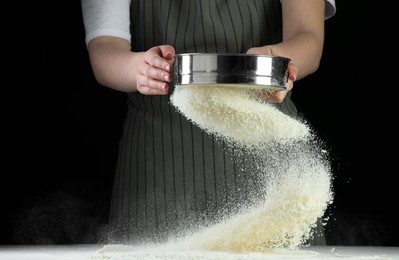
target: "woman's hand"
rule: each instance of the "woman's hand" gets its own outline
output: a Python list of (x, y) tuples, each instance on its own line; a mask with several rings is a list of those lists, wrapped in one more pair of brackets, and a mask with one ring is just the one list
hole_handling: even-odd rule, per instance
[(136, 77), (136, 81), (137, 91), (143, 94), (148, 95), (162, 95), (167, 94), (169, 89), (168, 82), (172, 82), (172, 77), (171, 73), (173, 61), (174, 61), (175, 51), (173, 47), (169, 45), (160, 45), (162, 46), (157, 46), (150, 49), (143, 54), (137, 66)]
[(172, 82), (172, 77), (171, 72), (175, 54), (175, 50), (172, 46), (168, 45), (155, 46), (145, 52), (132, 52), (130, 42), (122, 38), (107, 36), (101, 36), (95, 38), (88, 43), (88, 48), (93, 71), (97, 81), (104, 86), (123, 92), (134, 92), (138, 91), (143, 94), (148, 95), (162, 95), (168, 93), (168, 82)]
[(300, 80), (316, 71), (319, 66), (323, 48), (324, 35), (325, 1), (313, 0), (281, 0), (283, 15), (283, 33), (282, 42), (272, 45), (252, 48), (246, 53), (251, 54), (261, 54), (287, 57), (291, 59), (288, 70), (288, 86), (287, 90), (262, 94), (262, 99), (274, 102), (282, 102), (288, 93), (293, 87), (294, 81)]
[[(288, 87), (286, 90), (276, 91), (261, 91), (257, 94), (260, 99), (264, 101), (281, 103), (285, 98), (288, 92), (289, 91), (293, 88), (293, 84), (296, 79), (298, 74), (298, 70), (296, 65), (291, 62), (290, 62), (288, 66)], [(267, 45), (269, 46), (258, 47), (252, 48), (247, 51), (247, 54), (265, 55), (280, 56), (286, 57), (274, 48), (273, 49), (273, 45)]]

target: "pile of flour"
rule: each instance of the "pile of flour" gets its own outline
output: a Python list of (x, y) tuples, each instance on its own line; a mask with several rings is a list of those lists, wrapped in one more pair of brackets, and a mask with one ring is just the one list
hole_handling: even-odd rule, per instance
[(269, 175), (267, 182), (267, 189), (266, 196), (255, 205), (244, 209), (241, 213), (216, 225), (203, 230), (174, 243), (175, 248), (197, 250), (211, 250), (235, 252), (269, 252), (275, 248), (295, 249), (302, 245), (315, 234), (310, 231), (316, 224), (318, 219), (322, 218), (327, 207), (332, 201), (332, 196), (330, 184), (330, 170), (328, 165), (318, 159), (315, 155), (299, 154), (294, 160), (286, 160), (286, 164), (278, 175)]
[[(255, 173), (262, 177), (264, 193), (255, 204), (244, 206), (238, 215), (221, 220), (219, 224), (208, 227), (182, 238), (161, 245), (151, 246), (151, 253), (142, 246), (128, 252), (123, 252), (125, 256), (137, 256), (141, 259), (152, 259), (156, 257), (179, 260), (182, 253), (187, 257), (187, 252), (191, 252), (194, 259), (240, 259), (261, 259), (266, 255), (288, 255), (305, 244), (316, 235), (312, 231), (318, 220), (323, 219), (326, 210), (333, 200), (333, 195), (331, 183), (332, 176), (327, 152), (323, 149), (307, 124), (284, 114), (270, 104), (264, 103), (257, 100), (243, 88), (237, 88), (218, 86), (179, 86), (174, 90), (170, 100), (172, 105), (183, 115), (204, 130), (229, 144), (234, 144), (235, 149), (241, 148), (241, 153), (250, 153), (256, 165)], [(118, 250), (116, 245), (109, 245), (100, 252), (103, 256)], [(253, 257), (246, 258), (242, 254)], [(309, 250), (305, 254), (309, 256)], [(238, 256), (237, 258), (227, 256)]]

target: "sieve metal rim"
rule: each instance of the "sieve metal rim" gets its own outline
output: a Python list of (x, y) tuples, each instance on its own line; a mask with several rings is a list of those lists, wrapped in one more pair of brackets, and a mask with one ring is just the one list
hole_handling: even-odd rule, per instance
[(175, 59), (173, 68), (174, 82), (175, 86), (184, 85), (216, 85), (221, 84), (225, 86), (242, 87), (276, 90), (285, 90), (288, 86), (288, 65), (291, 59), (281, 56), (246, 54), (229, 54), (207, 53), (181, 53), (175, 55)]

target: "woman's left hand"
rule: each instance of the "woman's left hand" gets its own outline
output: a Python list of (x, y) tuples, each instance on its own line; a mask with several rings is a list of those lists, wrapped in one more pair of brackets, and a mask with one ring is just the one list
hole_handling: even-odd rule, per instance
[[(298, 69), (297, 67), (294, 63), (290, 62), (288, 66), (288, 86), (286, 90), (274, 91), (273, 92), (269, 91), (263, 91), (258, 94), (258, 96), (261, 100), (269, 102), (273, 102), (280, 103), (284, 100), (288, 92), (289, 91), (293, 88), (293, 84), (297, 77), (298, 73)], [(269, 45), (267, 46), (259, 47), (255, 47), (248, 50), (246, 54), (267, 55), (278, 56), (282, 56), (287, 57), (280, 53), (279, 53), (273, 45)]]

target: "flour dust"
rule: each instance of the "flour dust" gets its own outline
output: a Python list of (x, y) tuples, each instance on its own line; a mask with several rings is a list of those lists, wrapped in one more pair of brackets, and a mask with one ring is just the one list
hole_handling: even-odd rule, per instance
[[(260, 176), (263, 191), (254, 203), (243, 204), (239, 214), (223, 219), (217, 224), (196, 231), (182, 238), (176, 239), (155, 247), (164, 252), (179, 252), (183, 251), (202, 252), (228, 252), (238, 254), (243, 253), (250, 254), (256, 259), (253, 254), (274, 254), (283, 250), (294, 250), (300, 248), (319, 235), (315, 230), (317, 224), (321, 222), (325, 224), (328, 219), (324, 214), (333, 200), (332, 177), (328, 154), (321, 142), (312, 132), (311, 127), (304, 121), (290, 117), (271, 105), (257, 100), (243, 88), (224, 87), (218, 86), (177, 86), (170, 98), (171, 104), (185, 117), (205, 131), (232, 146), (240, 148), (240, 153), (250, 156), (255, 163), (254, 173)], [(112, 250), (112, 246), (104, 251)]]
[(181, 113), (193, 123), (216, 137), (241, 148), (242, 153), (251, 154), (256, 166), (253, 170), (262, 177), (264, 194), (256, 203), (248, 208), (243, 208), (241, 213), (212, 227), (196, 233), (181, 242), (186, 248), (233, 251), (260, 251), (271, 248), (297, 248), (317, 234), (312, 233), (312, 229), (316, 226), (318, 220), (323, 218), (328, 205), (332, 203), (333, 197), (331, 182), (331, 169), (326, 153), (306, 122), (295, 119), (283, 113), (272, 105), (258, 100), (244, 88), (218, 85), (177, 86), (171, 97), (171, 104)]

